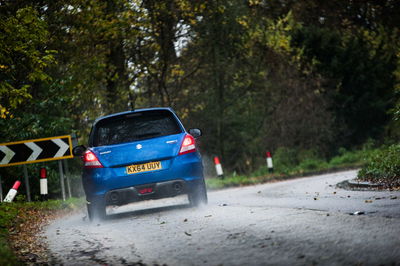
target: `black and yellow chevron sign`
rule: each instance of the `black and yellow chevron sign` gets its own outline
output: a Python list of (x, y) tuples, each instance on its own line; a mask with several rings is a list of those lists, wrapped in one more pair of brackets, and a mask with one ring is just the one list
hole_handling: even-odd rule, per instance
[(8, 166), (17, 165), (47, 161), (65, 159), (73, 157), (72, 150), (72, 143), (71, 136), (67, 135), (65, 136), (61, 136), (38, 139), (20, 141), (0, 144), (0, 167), (4, 167)]

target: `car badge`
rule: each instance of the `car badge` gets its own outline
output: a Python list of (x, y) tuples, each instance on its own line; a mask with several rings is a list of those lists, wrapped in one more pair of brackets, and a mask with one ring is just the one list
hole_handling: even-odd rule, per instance
[(142, 145), (141, 144), (137, 144), (136, 147), (136, 149), (139, 149), (137, 150), (142, 149)]

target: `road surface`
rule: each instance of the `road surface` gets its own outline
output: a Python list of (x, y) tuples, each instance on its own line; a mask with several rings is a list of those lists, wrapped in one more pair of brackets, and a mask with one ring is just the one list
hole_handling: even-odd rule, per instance
[[(209, 192), (209, 205), (196, 209), (188, 207), (186, 197), (182, 197), (160, 201), (153, 201), (108, 209), (109, 218), (101, 222), (90, 223), (85, 217), (84, 211), (54, 222), (43, 232), (55, 262), (67, 265), (198, 265), (400, 265), (400, 191), (350, 191), (336, 188), (336, 183), (356, 177), (356, 170), (336, 173), (304, 178), (281, 182)], [(365, 213), (361, 215), (349, 215), (356, 212)]]

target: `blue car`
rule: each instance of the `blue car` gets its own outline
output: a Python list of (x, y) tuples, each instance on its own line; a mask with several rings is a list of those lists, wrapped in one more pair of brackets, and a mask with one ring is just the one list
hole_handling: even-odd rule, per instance
[(207, 203), (207, 193), (204, 180), (202, 160), (196, 145), (196, 138), (200, 137), (202, 133), (199, 129), (191, 129), (187, 131), (175, 113), (171, 108), (150, 108), (119, 113), (101, 117), (94, 122), (89, 139), (89, 147), (79, 146), (74, 148), (74, 154), (83, 157), (83, 168), (82, 181), (87, 201), (88, 216), (90, 220), (97, 218), (101, 219), (106, 217), (106, 205), (122, 205), (142, 200), (166, 198), (187, 193), (190, 204), (194, 206)]

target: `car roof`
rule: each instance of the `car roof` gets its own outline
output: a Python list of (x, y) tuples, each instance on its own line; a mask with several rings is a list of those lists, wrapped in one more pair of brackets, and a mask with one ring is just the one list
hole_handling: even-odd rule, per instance
[(94, 122), (93, 124), (95, 125), (98, 121), (105, 119), (119, 116), (133, 113), (147, 111), (167, 110), (175, 114), (175, 111), (170, 107), (154, 107), (152, 108), (147, 108), (137, 109), (129, 111), (127, 111), (111, 114), (97, 118)]

